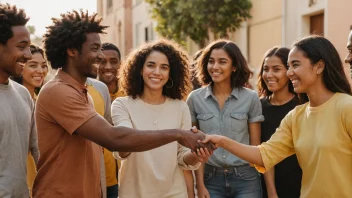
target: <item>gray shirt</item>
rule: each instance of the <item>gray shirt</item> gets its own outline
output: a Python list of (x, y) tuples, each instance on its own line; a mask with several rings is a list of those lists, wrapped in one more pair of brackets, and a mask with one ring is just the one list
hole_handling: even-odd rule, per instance
[(27, 89), (21, 85), (11, 80), (10, 80), (8, 85), (0, 84), (0, 154), (0, 197), (3, 198), (29, 198), (29, 193), (26, 179), (27, 163), (27, 156), (29, 151), (31, 151), (36, 161), (39, 156), (37, 138), (31, 138), (36, 136), (36, 128), (33, 115), (34, 109), (33, 101)]
[[(191, 92), (187, 100), (187, 103), (190, 109), (192, 122), (198, 122), (200, 130), (207, 134), (213, 134), (222, 135), (244, 144), (249, 144), (249, 140), (248, 123), (260, 122), (264, 121), (261, 104), (258, 96), (255, 91), (245, 88), (234, 88), (231, 94), (225, 102), (223, 109), (220, 109), (216, 98), (212, 91), (211, 85), (206, 86), (208, 87), (201, 88)], [(227, 151), (222, 148), (218, 148), (210, 158), (207, 163), (212, 166), (219, 167), (227, 167), (243, 165), (248, 163)]]

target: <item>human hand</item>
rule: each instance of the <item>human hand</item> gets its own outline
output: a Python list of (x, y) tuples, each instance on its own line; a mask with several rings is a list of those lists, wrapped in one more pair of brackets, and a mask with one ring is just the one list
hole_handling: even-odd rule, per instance
[(206, 136), (201, 142), (205, 144), (209, 142), (210, 142), (214, 143), (216, 148), (220, 147), (220, 143), (221, 144), (224, 137), (220, 135), (206, 135)]
[[(211, 155), (212, 155), (214, 150), (216, 150), (217, 147), (211, 142), (208, 142), (203, 145), (202, 146), (203, 148), (207, 148), (207, 149), (210, 154)], [(201, 132), (203, 133), (202, 131), (198, 130), (196, 126), (193, 126), (191, 129), (192, 132), (195, 133)], [(197, 142), (202, 143), (202, 141), (199, 141)]]
[(210, 195), (204, 184), (202, 185), (196, 186), (197, 190), (197, 194), (198, 198), (210, 198)]
[(180, 136), (178, 140), (178, 143), (186, 147), (190, 148), (192, 152), (196, 152), (198, 148), (205, 147), (203, 143), (200, 141), (203, 140), (205, 138), (205, 134), (204, 133), (200, 131), (195, 133), (189, 130), (180, 130)]
[(196, 150), (198, 151), (196, 152), (192, 152), (192, 154), (196, 156), (198, 160), (198, 161), (203, 163), (208, 161), (209, 158), (212, 154), (212, 152), (209, 152), (207, 148), (201, 148)]

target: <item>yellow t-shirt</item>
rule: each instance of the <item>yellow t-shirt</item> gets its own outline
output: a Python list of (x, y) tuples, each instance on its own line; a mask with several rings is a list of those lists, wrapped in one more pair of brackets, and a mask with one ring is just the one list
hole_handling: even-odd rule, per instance
[[(113, 154), (108, 150), (104, 148), (104, 160), (106, 179), (106, 186), (108, 187), (113, 186), (118, 184), (118, 181), (116, 176), (117, 174), (117, 163), (113, 156)], [(97, 113), (104, 117), (105, 113), (105, 103), (103, 98), (101, 94), (94, 86), (88, 84), (87, 88), (89, 93), (93, 99), (95, 109)]]
[(310, 107), (308, 103), (298, 106), (287, 115), (282, 121), (280, 126), (268, 142), (258, 146), (266, 169), (269, 169), (285, 158), (295, 153), (303, 172), (301, 195), (302, 198), (350, 198), (352, 195), (352, 103), (352, 97), (346, 94), (337, 93), (323, 104), (317, 107)]

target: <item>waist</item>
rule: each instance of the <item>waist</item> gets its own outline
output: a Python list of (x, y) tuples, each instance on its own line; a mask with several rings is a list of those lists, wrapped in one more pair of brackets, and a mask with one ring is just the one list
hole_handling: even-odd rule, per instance
[(241, 172), (241, 170), (246, 169), (247, 169), (251, 166), (248, 164), (244, 164), (236, 166), (226, 167), (217, 167), (206, 164), (205, 165), (205, 170), (206, 172), (223, 173), (234, 173)]

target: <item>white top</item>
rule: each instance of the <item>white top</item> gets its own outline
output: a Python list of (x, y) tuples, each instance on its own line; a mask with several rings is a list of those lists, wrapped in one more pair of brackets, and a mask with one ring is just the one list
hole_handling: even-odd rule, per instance
[[(131, 153), (122, 163), (119, 175), (119, 198), (162, 198), (166, 197), (179, 198), (183, 198), (187, 197), (187, 190), (182, 169), (193, 170), (198, 169), (200, 163), (194, 166), (187, 166), (183, 160), (184, 156), (189, 150), (175, 142), (147, 151)], [(123, 126), (143, 130), (172, 129), (184, 129), (189, 130), (191, 127), (191, 118), (189, 109), (186, 103), (180, 100), (166, 99), (165, 103), (158, 105), (151, 105), (144, 102), (138, 98), (134, 99), (130, 96), (118, 98), (112, 103), (112, 119), (115, 126)], [(115, 158), (120, 158), (117, 152), (114, 153)]]

